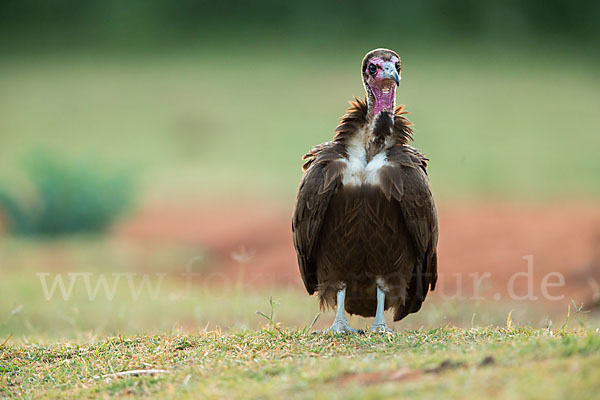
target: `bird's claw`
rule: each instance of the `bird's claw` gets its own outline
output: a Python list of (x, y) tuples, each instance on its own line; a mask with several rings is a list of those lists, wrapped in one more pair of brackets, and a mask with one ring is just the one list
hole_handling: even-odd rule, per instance
[(378, 323), (374, 323), (370, 326), (369, 331), (373, 333), (393, 333), (393, 331), (384, 323), (382, 324)]
[(334, 321), (333, 325), (329, 329), (321, 331), (316, 331), (312, 334), (341, 334), (345, 335), (350, 334), (363, 334), (364, 330), (352, 328), (346, 321)]
[(334, 321), (333, 325), (329, 328), (328, 332), (330, 332), (336, 334), (358, 333), (358, 329), (353, 328), (345, 321)]

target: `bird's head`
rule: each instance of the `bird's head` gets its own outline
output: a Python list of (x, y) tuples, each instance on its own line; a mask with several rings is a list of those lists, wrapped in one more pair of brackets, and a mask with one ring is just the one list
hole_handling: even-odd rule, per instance
[(395, 106), (395, 89), (399, 85), (401, 69), (401, 60), (397, 53), (391, 50), (381, 48), (370, 51), (364, 58), (362, 64), (362, 76), (369, 104), (369, 117), (377, 116), (380, 112), (385, 111), (393, 113)]

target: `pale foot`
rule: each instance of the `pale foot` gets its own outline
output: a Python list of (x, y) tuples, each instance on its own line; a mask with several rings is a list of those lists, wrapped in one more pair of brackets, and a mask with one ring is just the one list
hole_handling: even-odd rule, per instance
[(328, 330), (327, 332), (329, 332), (337, 334), (360, 333), (361, 331), (357, 329), (350, 327), (350, 326), (347, 321), (342, 321), (336, 320), (333, 324)]
[(393, 333), (393, 331), (389, 328), (385, 322), (383, 323), (374, 323), (370, 326), (369, 330), (370, 332), (379, 333)]
[(312, 334), (361, 334), (365, 332), (362, 330), (353, 328), (349, 325), (347, 321), (336, 320), (329, 329), (321, 331), (316, 331)]

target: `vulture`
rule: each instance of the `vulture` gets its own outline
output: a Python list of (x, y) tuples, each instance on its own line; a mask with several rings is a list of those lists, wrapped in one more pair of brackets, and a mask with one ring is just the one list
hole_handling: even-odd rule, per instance
[(438, 228), (437, 213), (427, 175), (427, 158), (408, 143), (412, 140), (412, 125), (405, 116), (404, 106), (395, 107), (395, 92), (400, 80), (401, 60), (396, 52), (386, 49), (376, 49), (366, 54), (362, 62), (361, 73), (366, 95), (364, 100), (354, 99), (336, 129), (332, 140), (314, 147), (304, 157), (303, 174), (298, 191), (292, 221), (293, 239), (302, 280), (309, 294), (318, 293), (321, 306), (337, 309), (335, 320), (329, 331), (336, 333), (359, 332), (348, 324), (345, 313), (375, 318), (369, 329), (376, 332), (389, 332), (384, 317), (384, 310), (392, 309), (395, 322), (419, 310), (429, 290), (434, 290), (437, 279), (437, 254)]

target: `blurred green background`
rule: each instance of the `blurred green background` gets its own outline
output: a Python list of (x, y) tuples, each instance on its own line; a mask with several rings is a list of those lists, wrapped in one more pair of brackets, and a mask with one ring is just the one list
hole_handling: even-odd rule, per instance
[(550, 197), (594, 196), (600, 194), (599, 120), (597, 112), (600, 107), (599, 67), (600, 7), (596, 1), (542, 1), (534, 0), (495, 2), (432, 0), (417, 2), (294, 2), (116, 1), (4, 1), (0, 6), (0, 91), (1, 129), (0, 168), (2, 180), (13, 179), (22, 167), (19, 161), (32, 147), (135, 170), (141, 181), (141, 197), (151, 196), (220, 195), (232, 189), (292, 200), (300, 173), (300, 156), (313, 145), (329, 139), (350, 98), (364, 95), (358, 70), (363, 54), (374, 47), (389, 47), (402, 54), (404, 69), (397, 102), (406, 104), (416, 128), (415, 143), (432, 159), (431, 176), (438, 196), (458, 197), (485, 196), (544, 199)]
[[(137, 302), (114, 318), (114, 303), (55, 304), (42, 300), (38, 271), (147, 271), (147, 258), (122, 259), (121, 237), (89, 237), (51, 241), (12, 237), (23, 230), (57, 233), (106, 230), (118, 218), (150, 205), (258, 198), (291, 207), (300, 176), (301, 156), (315, 144), (329, 140), (350, 99), (363, 96), (359, 67), (364, 54), (375, 47), (389, 47), (401, 54), (404, 74), (396, 99), (406, 106), (415, 125), (415, 145), (430, 157), (430, 176), (438, 203), (497, 200), (537, 202), (597, 201), (600, 194), (600, 55), (600, 5), (597, 1), (521, 0), (486, 2), (471, 0), (303, 2), (256, 1), (77, 0), (9, 0), (0, 2), (0, 203), (6, 230), (0, 245), (2, 288), (0, 334), (54, 332), (94, 329), (98, 332), (149, 327), (153, 317), (139, 310), (153, 310), (174, 325), (172, 298), (160, 307)], [(151, 250), (166, 252), (153, 268), (168, 272), (202, 250), (202, 244), (194, 243), (175, 248), (155, 243)], [(205, 314), (181, 307), (182, 319), (193, 318), (191, 324), (250, 319), (232, 303), (236, 311), (220, 313), (217, 303), (204, 307)], [(310, 320), (316, 309), (315, 301), (298, 294), (307, 307), (298, 318), (287, 312), (288, 323)], [(254, 296), (268, 305), (266, 291)], [(448, 311), (432, 316), (446, 322)], [(16, 318), (29, 310), (29, 317)]]

